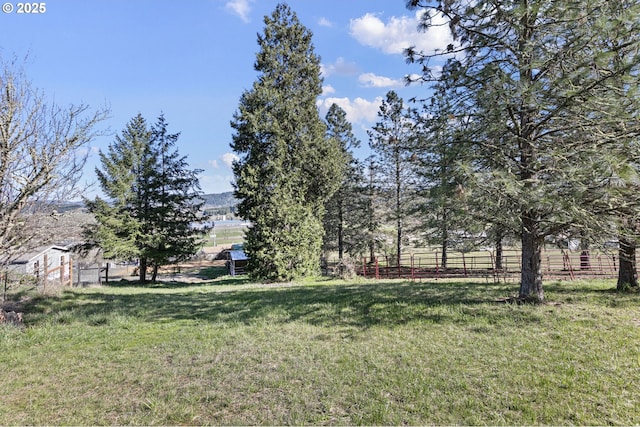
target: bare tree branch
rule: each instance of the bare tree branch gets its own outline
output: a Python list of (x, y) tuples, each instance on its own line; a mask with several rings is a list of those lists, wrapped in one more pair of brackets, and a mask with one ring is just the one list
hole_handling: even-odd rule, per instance
[(64, 107), (48, 102), (43, 92), (34, 88), (24, 74), (21, 64), (15, 59), (4, 62), (0, 57), (0, 265), (8, 263), (18, 255), (38, 245), (47, 243), (47, 233), (38, 233), (39, 215), (52, 209), (55, 204), (79, 195), (83, 189), (78, 186), (88, 154), (87, 144), (102, 133), (95, 127), (107, 117), (109, 111), (105, 108), (90, 113), (89, 107), (83, 104)]

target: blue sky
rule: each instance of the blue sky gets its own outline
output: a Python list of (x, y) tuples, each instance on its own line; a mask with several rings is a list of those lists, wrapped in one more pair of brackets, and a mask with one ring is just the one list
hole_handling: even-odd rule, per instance
[[(250, 88), (256, 77), (253, 65), (258, 48), (256, 35), (264, 29), (263, 16), (271, 14), (278, 1), (269, 0), (52, 0), (46, 2), (46, 12), (38, 14), (0, 13), (0, 56), (28, 56), (25, 67), (28, 78), (50, 98), (63, 105), (85, 103), (94, 108), (108, 106), (111, 111), (109, 120), (103, 125), (113, 133), (93, 141), (84, 181), (93, 182), (98, 150), (106, 150), (115, 132), (120, 132), (131, 118), (140, 113), (151, 123), (163, 112), (172, 132), (181, 132), (178, 144), (180, 153), (187, 156), (191, 167), (204, 170), (199, 179), (206, 194), (230, 191), (233, 177), (229, 166), (233, 158), (229, 145), (233, 131), (229, 125), (243, 91)], [(322, 118), (333, 101), (345, 110), (364, 148), (360, 154), (367, 155), (367, 130), (375, 123), (380, 102), (389, 90), (394, 90), (406, 100), (414, 96), (426, 96), (429, 88), (419, 85), (404, 86), (403, 76), (420, 72), (418, 65), (407, 65), (402, 54), (403, 48), (413, 45), (426, 49), (446, 46), (449, 42), (446, 26), (423, 33), (418, 33), (416, 12), (407, 10), (403, 0), (289, 0), (288, 4), (297, 14), (301, 22), (313, 32), (313, 43), (322, 63), (325, 93), (317, 100)]]

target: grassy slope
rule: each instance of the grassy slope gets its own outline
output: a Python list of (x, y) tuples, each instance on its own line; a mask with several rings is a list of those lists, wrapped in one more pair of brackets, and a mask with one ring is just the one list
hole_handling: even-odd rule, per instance
[(640, 420), (639, 388), (640, 380), (640, 322), (639, 295), (617, 295), (611, 282), (549, 283), (546, 288), (549, 304), (541, 306), (515, 306), (495, 301), (514, 292), (513, 285), (461, 282), (412, 283), (402, 282), (322, 282), (285, 286), (252, 285), (241, 279), (220, 278), (205, 286), (170, 284), (153, 288), (122, 287), (98, 288), (67, 292), (58, 298), (35, 300), (28, 310), (26, 330), (0, 327), (0, 364), (3, 370), (3, 397), (0, 401), (0, 424), (526, 424), (634, 424)]

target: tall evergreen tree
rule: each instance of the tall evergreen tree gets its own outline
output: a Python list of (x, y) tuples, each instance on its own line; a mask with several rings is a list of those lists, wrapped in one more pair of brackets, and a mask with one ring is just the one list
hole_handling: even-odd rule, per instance
[(412, 199), (413, 175), (411, 161), (412, 154), (409, 150), (413, 129), (404, 107), (402, 98), (399, 97), (395, 91), (389, 91), (382, 102), (378, 114), (379, 120), (368, 133), (375, 164), (376, 178), (378, 190), (387, 196), (391, 203), (388, 207), (388, 219), (393, 221), (395, 225), (396, 260), (399, 266), (401, 257), (405, 223), (410, 211), (410, 203)]
[[(631, 104), (631, 108), (615, 108), (617, 122), (609, 133), (615, 132), (618, 136), (616, 144), (620, 158), (628, 163), (628, 168), (620, 170), (618, 174), (620, 179), (615, 187), (613, 195), (609, 194), (609, 205), (604, 208), (609, 212), (611, 201), (617, 199), (615, 217), (618, 229), (619, 261), (617, 289), (621, 291), (638, 288), (636, 249), (640, 239), (640, 134), (639, 118), (640, 106), (640, 85), (628, 83), (638, 81), (637, 69), (629, 68), (613, 78), (611, 88), (617, 92), (618, 102)], [(633, 61), (633, 57), (638, 55), (638, 41), (640, 35), (633, 33), (620, 34), (619, 29), (612, 26), (598, 33), (601, 45), (615, 52), (610, 61), (624, 70), (626, 64)], [(629, 0), (611, 0), (608, 5), (613, 20), (622, 23), (630, 5)], [(595, 69), (596, 73), (608, 72), (607, 70)]]
[(336, 104), (332, 104), (325, 118), (327, 126), (327, 138), (335, 139), (342, 152), (341, 161), (345, 170), (340, 187), (328, 201), (325, 206), (326, 210), (324, 221), (324, 227), (325, 233), (323, 246), (325, 251), (337, 250), (339, 260), (343, 259), (345, 253), (355, 255), (362, 252), (365, 248), (362, 243), (366, 241), (366, 214), (365, 210), (366, 196), (364, 192), (363, 173), (363, 166), (355, 157), (352, 151), (360, 146), (360, 141), (353, 135), (352, 126), (347, 120), (345, 111)]
[(203, 171), (189, 169), (187, 158), (179, 154), (176, 144), (180, 134), (168, 134), (166, 119), (161, 115), (152, 129), (151, 137), (152, 145), (151, 149), (155, 155), (155, 164), (152, 165), (149, 185), (153, 202), (149, 214), (149, 222), (153, 237), (149, 242), (147, 254), (154, 267), (152, 281), (156, 280), (158, 267), (173, 262), (186, 260), (198, 251), (202, 244), (202, 233), (207, 230), (202, 227), (194, 228), (194, 224), (202, 224), (206, 219), (203, 215), (204, 200), (197, 175)]
[(418, 180), (416, 191), (418, 196), (415, 208), (421, 216), (420, 229), (425, 235), (427, 243), (438, 243), (441, 250), (441, 267), (447, 269), (447, 256), (449, 248), (454, 244), (455, 233), (465, 230), (468, 219), (466, 214), (464, 200), (461, 193), (464, 183), (463, 175), (459, 165), (464, 152), (464, 147), (458, 139), (458, 134), (462, 132), (466, 122), (465, 118), (457, 118), (452, 114), (447, 97), (446, 87), (442, 84), (437, 84), (430, 102), (423, 109), (413, 112), (416, 129), (413, 136), (412, 148), (413, 154), (411, 158)]
[[(519, 298), (528, 301), (543, 301), (541, 251), (545, 237), (555, 235), (575, 225), (596, 230), (602, 226), (593, 208), (602, 198), (620, 166), (619, 158), (612, 151), (618, 137), (626, 132), (617, 122), (619, 117), (627, 117), (629, 109), (637, 109), (633, 103), (621, 97), (616, 78), (626, 74), (625, 85), (638, 86), (640, 7), (637, 1), (625, 1), (625, 7), (613, 9), (614, 3), (607, 0), (511, 1), (482, 0), (474, 2), (455, 0), (440, 2), (411, 0), (406, 3), (411, 7), (426, 7), (422, 26), (429, 27), (435, 14), (443, 14), (449, 21), (452, 34), (456, 41), (441, 52), (421, 53), (407, 49), (408, 59), (427, 66), (436, 55), (456, 52), (455, 68), (448, 81), (458, 100), (457, 114), (473, 117), (473, 125), (468, 134), (469, 148), (474, 160), (468, 165), (475, 188), (474, 197), (503, 224), (517, 218), (522, 250), (522, 267)], [(622, 61), (614, 61), (621, 50), (633, 52)], [(598, 34), (606, 34), (610, 43), (603, 43)], [(507, 204), (495, 204), (494, 200), (509, 200)]]
[(185, 259), (196, 252), (201, 242), (202, 230), (192, 226), (205, 218), (201, 214), (203, 203), (197, 177), (199, 170), (189, 170), (185, 157), (181, 157), (174, 147), (179, 134), (168, 134), (166, 121), (161, 115), (156, 125), (149, 128), (145, 119), (139, 114), (126, 125), (122, 132), (109, 147), (106, 153), (100, 152), (101, 168), (96, 171), (101, 188), (107, 200), (97, 197), (93, 201), (85, 200), (88, 210), (95, 215), (97, 223), (86, 228), (86, 233), (104, 252), (105, 258), (127, 260), (139, 259), (140, 282), (146, 282), (147, 267), (153, 267), (153, 282), (159, 267), (173, 261)]
[(139, 241), (149, 237), (140, 235), (143, 231), (138, 212), (142, 209), (140, 202), (142, 198), (138, 193), (141, 189), (137, 183), (142, 180), (141, 165), (148, 149), (151, 136), (146, 120), (139, 114), (128, 122), (125, 128), (108, 147), (107, 152), (100, 151), (99, 156), (102, 168), (95, 168), (98, 181), (106, 200), (97, 196), (93, 201), (85, 200), (88, 209), (96, 218), (97, 224), (90, 226), (87, 230), (87, 236), (99, 245), (107, 259), (121, 259), (125, 260), (136, 259), (140, 256)]
[(235, 195), (239, 200), (238, 213), (252, 223), (246, 234), (245, 249), (249, 257), (248, 270), (253, 277), (265, 280), (289, 280), (294, 277), (314, 274), (319, 270), (323, 229), (324, 203), (339, 187), (342, 172), (341, 151), (336, 139), (326, 139), (326, 128), (318, 113), (315, 100), (321, 93), (320, 60), (314, 51), (311, 32), (299, 22), (296, 14), (285, 4), (278, 4), (271, 16), (266, 16), (264, 33), (258, 35), (259, 51), (256, 56), (255, 68), (259, 75), (252, 88), (243, 94), (231, 124), (235, 131), (231, 146), (240, 158), (233, 167), (235, 178)]
[(368, 167), (365, 173), (367, 177), (365, 190), (366, 198), (365, 212), (366, 220), (366, 238), (365, 242), (368, 249), (369, 264), (373, 264), (376, 259), (376, 253), (383, 245), (384, 237), (381, 231), (381, 227), (383, 220), (383, 215), (387, 212), (381, 212), (382, 201), (387, 199), (378, 193), (377, 184), (377, 165), (375, 155), (372, 155), (367, 158)]

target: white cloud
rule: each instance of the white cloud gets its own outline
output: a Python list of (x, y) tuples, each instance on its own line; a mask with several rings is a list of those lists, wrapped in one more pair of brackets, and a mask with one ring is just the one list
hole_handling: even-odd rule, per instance
[[(424, 76), (414, 73), (413, 73), (405, 76), (405, 79), (409, 79), (412, 82), (420, 81), (420, 79)], [(439, 74), (442, 68), (443, 67), (432, 67), (432, 68), (434, 71), (434, 73)]]
[(341, 98), (329, 97), (317, 102), (318, 107), (321, 111), (321, 115), (324, 116), (332, 104), (336, 104), (344, 110), (350, 123), (354, 124), (362, 122), (373, 122), (376, 120), (379, 109), (382, 102), (382, 97), (377, 97), (372, 101), (371, 101), (358, 97), (352, 100), (348, 98)]
[(426, 32), (421, 32), (417, 29), (420, 18), (425, 11), (417, 11), (414, 17), (403, 16), (399, 17), (391, 17), (385, 24), (377, 15), (368, 13), (359, 18), (350, 20), (350, 35), (363, 45), (379, 49), (388, 54), (402, 54), (405, 49), (411, 46), (415, 46), (417, 50), (431, 52), (435, 49), (445, 49), (452, 41), (445, 18), (440, 15), (435, 16), (432, 20), (433, 26)]
[(327, 96), (336, 92), (335, 88), (334, 88), (330, 85), (324, 85), (322, 88), (322, 96)]
[(202, 190), (205, 194), (228, 192), (233, 190), (232, 182), (234, 182), (234, 178), (233, 175), (223, 175), (219, 174), (215, 175), (211, 175), (201, 174), (199, 176), (199, 180)]
[(321, 17), (318, 22), (318, 25), (324, 27), (333, 27), (333, 23), (327, 19), (323, 17)]
[(358, 68), (356, 64), (352, 62), (347, 62), (343, 57), (339, 57), (333, 64), (321, 64), (321, 72), (323, 77), (327, 77), (334, 74), (339, 75), (354, 75), (358, 73)]
[(246, 23), (250, 22), (249, 14), (251, 11), (251, 3), (255, 0), (228, 0), (225, 5), (225, 9), (238, 16), (242, 21)]
[(236, 154), (229, 152), (224, 154), (220, 157), (222, 161), (227, 167), (231, 168), (234, 161), (236, 161), (240, 159)]
[(403, 86), (403, 80), (394, 79), (387, 77), (375, 75), (374, 73), (365, 73), (360, 75), (358, 79), (361, 85), (365, 87), (383, 88), (392, 87), (398, 87)]
[(231, 168), (233, 161), (240, 160), (238, 156), (232, 152), (228, 152), (223, 154), (216, 159), (208, 160), (206, 164), (212, 168), (199, 175), (199, 180), (202, 190), (206, 193), (217, 193), (229, 191), (233, 189), (231, 184), (234, 180), (233, 174), (223, 166)]

